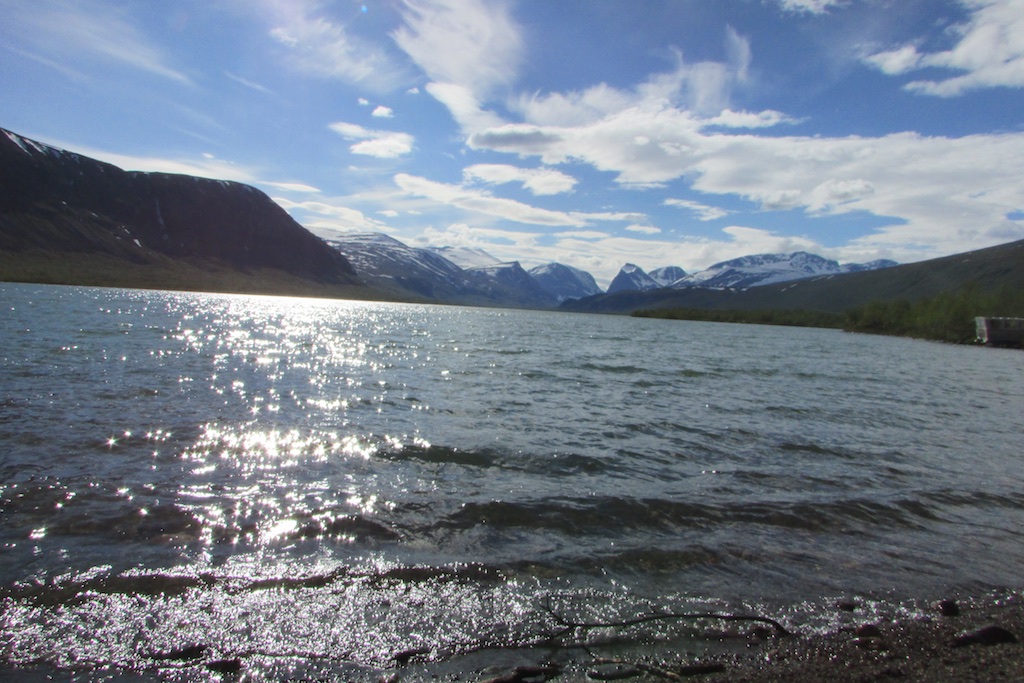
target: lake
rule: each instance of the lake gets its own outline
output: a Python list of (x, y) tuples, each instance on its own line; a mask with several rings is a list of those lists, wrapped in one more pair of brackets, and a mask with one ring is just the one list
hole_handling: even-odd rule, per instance
[(616, 622), (660, 610), (762, 615), (801, 631), (835, 629), (837, 600), (857, 600), (881, 616), (913, 615), (932, 599), (1021, 590), (1024, 517), (1024, 353), (823, 330), (684, 322), (546, 312), (0, 283), (0, 644), (4, 665), (27, 676), (74, 670), (99, 680), (207, 680), (209, 661), (238, 662), (251, 680), (376, 680), (401, 668), (403, 680), (456, 679), (495, 663), (583, 657), (578, 648), (545, 648), (550, 642), (618, 648), (706, 648), (707, 622), (655, 622), (636, 628), (583, 629), (579, 623)]

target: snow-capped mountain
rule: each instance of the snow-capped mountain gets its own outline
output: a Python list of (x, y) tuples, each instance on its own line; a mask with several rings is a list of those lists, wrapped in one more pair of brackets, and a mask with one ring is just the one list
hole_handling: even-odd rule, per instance
[(787, 254), (763, 254), (746, 256), (715, 264), (707, 269), (682, 278), (671, 284), (674, 288), (697, 287), (720, 289), (742, 289), (824, 275), (832, 275), (880, 268), (895, 265), (893, 261), (881, 260), (866, 264), (853, 264), (841, 265), (836, 261), (806, 252), (801, 251)]
[(512, 298), (511, 304), (520, 306), (541, 307), (550, 307), (558, 302), (555, 296), (542, 287), (517, 261), (480, 266), (466, 269), (467, 273), (485, 277), (488, 283), (484, 290), (497, 300), (501, 298)]
[(616, 292), (638, 290), (642, 291), (659, 288), (659, 283), (637, 266), (628, 262), (620, 270), (609, 286), (607, 293), (612, 294)]
[(462, 268), (473, 268), (485, 266), (499, 265), (502, 261), (483, 250), (467, 247), (429, 247), (429, 250), (443, 257)]
[(584, 271), (562, 264), (553, 262), (532, 268), (528, 272), (539, 285), (555, 297), (559, 304), (568, 299), (575, 299), (598, 294), (602, 292), (592, 275)]
[(649, 271), (648, 274), (660, 287), (667, 287), (687, 275), (683, 269), (677, 266), (668, 266)]
[(468, 278), (463, 268), (431, 250), (411, 247), (382, 233), (358, 233), (327, 240), (328, 244), (346, 256), (355, 268), (360, 277), (386, 289), (394, 289), (394, 285), (418, 295), (433, 299), (450, 299), (472, 294), (475, 288), (472, 278)]
[(842, 266), (845, 272), (857, 272), (887, 268), (898, 265), (898, 262), (887, 259), (881, 259), (861, 264), (846, 264)]
[[(379, 232), (347, 235), (330, 240), (329, 244), (348, 258), (362, 279), (375, 286), (403, 297), (413, 295), (439, 302), (482, 305), (533, 307), (551, 307), (558, 303), (556, 296), (546, 291), (516, 262), (502, 263), (482, 250), (458, 248), (414, 248)], [(479, 263), (469, 268), (456, 263), (442, 254), (449, 254), (465, 263)]]

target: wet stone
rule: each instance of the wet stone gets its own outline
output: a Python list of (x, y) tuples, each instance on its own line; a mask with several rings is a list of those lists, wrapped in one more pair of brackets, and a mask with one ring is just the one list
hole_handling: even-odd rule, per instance
[(982, 645), (989, 646), (1001, 644), (1017, 643), (1018, 639), (1012, 632), (998, 625), (988, 625), (975, 630), (966, 632), (959, 635), (953, 640), (953, 647), (962, 647), (974, 645)]

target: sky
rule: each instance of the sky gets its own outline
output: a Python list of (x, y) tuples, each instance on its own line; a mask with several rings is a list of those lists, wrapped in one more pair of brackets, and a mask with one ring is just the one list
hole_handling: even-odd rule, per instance
[(626, 262), (650, 269), (674, 264), (692, 272), (740, 255), (806, 250), (846, 263), (888, 258), (909, 263), (1024, 238), (1024, 0), (286, 0), (0, 0), (0, 127), (132, 170), (178, 172), (251, 183), (268, 194), (302, 224), (325, 239), (352, 232), (381, 232), (414, 246), (467, 246), (528, 267), (555, 261), (586, 270), (605, 286)]

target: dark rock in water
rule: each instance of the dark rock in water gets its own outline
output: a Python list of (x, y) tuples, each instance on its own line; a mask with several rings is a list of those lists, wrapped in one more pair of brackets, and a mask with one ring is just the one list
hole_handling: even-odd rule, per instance
[(403, 666), (409, 663), (412, 658), (419, 656), (427, 655), (431, 652), (430, 648), (422, 647), (424, 648), (416, 648), (405, 650), (394, 655), (394, 659), (396, 663)]
[(530, 683), (546, 681), (558, 676), (562, 673), (561, 667), (553, 666), (519, 666), (510, 674), (489, 679), (483, 683)]
[(861, 624), (855, 631), (855, 636), (862, 638), (878, 638), (882, 636), (882, 632), (878, 626), (874, 624)]
[(844, 600), (837, 603), (837, 608), (842, 611), (847, 612), (853, 612), (859, 607), (859, 603), (855, 601), (851, 600)]
[(242, 668), (242, 661), (238, 658), (226, 659), (211, 661), (206, 664), (206, 668), (215, 673), (230, 675), (240, 673)]
[(959, 605), (956, 601), (949, 599), (938, 601), (936, 607), (941, 615), (947, 617), (951, 617), (960, 616), (961, 612)]
[(205, 645), (201, 644), (195, 644), (170, 650), (166, 652), (154, 653), (148, 654), (149, 658), (157, 660), (182, 661), (189, 661), (199, 659), (203, 657), (209, 648)]
[(1012, 632), (998, 625), (988, 625), (973, 631), (966, 632), (959, 635), (953, 640), (953, 647), (961, 647), (975, 645), (983, 645), (990, 646), (1000, 644), (1017, 643), (1018, 639)]

